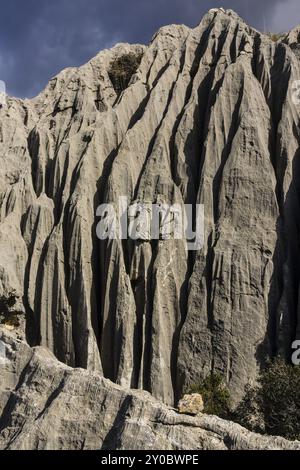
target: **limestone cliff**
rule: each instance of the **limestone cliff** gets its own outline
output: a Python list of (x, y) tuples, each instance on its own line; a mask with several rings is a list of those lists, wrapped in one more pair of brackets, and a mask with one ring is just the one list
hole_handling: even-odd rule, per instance
[[(220, 371), (227, 381), (235, 401), (240, 400), (246, 383), (254, 381), (267, 356), (280, 353), (289, 358), (292, 341), (300, 336), (299, 280), (300, 108), (295, 99), (295, 81), (300, 80), (299, 27), (277, 42), (251, 28), (233, 12), (214, 9), (209, 12), (195, 29), (174, 25), (161, 28), (148, 46), (122, 44), (100, 53), (83, 67), (65, 70), (52, 80), (39, 96), (31, 100), (8, 99), (0, 114), (0, 312), (4, 327), (12, 329), (32, 347), (41, 346), (50, 350), (67, 367), (59, 366), (58, 382), (74, 367), (88, 369), (84, 378), (99, 374), (128, 389), (143, 389), (167, 404), (173, 404), (186, 386), (213, 371)], [(96, 210), (100, 203), (117, 203), (119, 196), (127, 196), (130, 201), (205, 204), (205, 247), (197, 252), (187, 251), (185, 240), (122, 240), (100, 241), (96, 235)], [(139, 57), (139, 65), (124, 90), (117, 89), (112, 78), (111, 63), (128, 54)], [(140, 396), (132, 392), (129, 402)]]

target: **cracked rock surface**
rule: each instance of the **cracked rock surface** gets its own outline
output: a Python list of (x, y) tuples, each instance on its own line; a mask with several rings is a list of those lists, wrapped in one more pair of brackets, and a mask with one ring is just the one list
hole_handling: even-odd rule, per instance
[(1, 375), (6, 379), (0, 383), (0, 449), (4, 450), (114, 450), (233, 450), (237, 449), (246, 450), (287, 450), (300, 450), (300, 442), (290, 442), (282, 438), (261, 436), (250, 432), (237, 425), (213, 416), (199, 415), (195, 417), (180, 414), (158, 401), (146, 391), (127, 390), (102, 377), (99, 373), (69, 367), (57, 361), (53, 354), (41, 347), (31, 348), (25, 343), (6, 333), (0, 333), (0, 343), (7, 359), (0, 361)]
[[(0, 315), (3, 328), (34, 347), (47, 348), (65, 367), (57, 362), (54, 390), (44, 384), (45, 409), (64, 385), (64, 374), (84, 380), (84, 388), (93, 378), (102, 376), (127, 389), (143, 389), (168, 405), (174, 405), (184, 389), (212, 371), (224, 375), (235, 403), (241, 399), (246, 384), (255, 382), (267, 356), (279, 354), (290, 358), (292, 341), (300, 338), (299, 270), (300, 180), (300, 105), (295, 104), (295, 82), (300, 79), (299, 26), (277, 42), (251, 28), (231, 10), (212, 9), (195, 29), (173, 25), (161, 28), (148, 46), (121, 44), (103, 51), (82, 67), (66, 69), (53, 79), (39, 96), (30, 100), (7, 98), (7, 105), (0, 109)], [(146, 232), (140, 240), (99, 240), (96, 235), (96, 207), (105, 203), (118, 204), (118, 198), (126, 196), (130, 203), (203, 204), (205, 213), (204, 248), (198, 251), (186, 251), (186, 240), (150, 240)], [(121, 94), (114, 89), (110, 72), (112, 61), (129, 54), (141, 57), (140, 65)], [(31, 350), (22, 345), (39, 380), (49, 381), (40, 364), (54, 363), (53, 357), (38, 349)], [(111, 387), (121, 408), (121, 395), (142, 405), (142, 397), (153, 411), (150, 397), (137, 392), (127, 394), (103, 379), (98, 379), (103, 386), (101, 394)], [(21, 382), (14, 413), (21, 413), (19, 406), (26, 408), (26, 389)], [(7, 408), (1, 423), (12, 420), (7, 432), (11, 437), (14, 415)], [(20, 446), (20, 441), (4, 437), (5, 445)], [(9, 388), (11, 376), (8, 372), (2, 385)], [(46, 441), (31, 441), (30, 445), (48, 446)], [(53, 413), (53, 422), (62, 427), (62, 420)], [(134, 425), (127, 420), (125, 427), (134, 433)], [(37, 420), (34, 434), (43, 421)], [(72, 372), (68, 367), (86, 369)], [(203, 433), (196, 427), (194, 435)], [(67, 446), (86, 444), (71, 442)]]

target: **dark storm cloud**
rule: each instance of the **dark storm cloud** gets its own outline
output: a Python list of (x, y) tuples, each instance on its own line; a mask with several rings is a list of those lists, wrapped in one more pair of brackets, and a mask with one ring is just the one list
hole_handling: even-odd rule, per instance
[[(147, 43), (160, 26), (171, 23), (182, 23), (192, 26), (196, 25), (207, 10), (218, 5), (219, 1), (183, 0), (36, 0), (10, 0), (1, 2), (0, 19), (0, 78), (6, 82), (9, 93), (19, 96), (31, 96), (41, 91), (51, 77), (67, 66), (79, 65), (85, 62), (103, 48), (122, 41)], [(260, 29), (267, 29), (271, 25), (275, 9), (280, 4), (286, 4), (288, 9), (289, 0), (221, 0), (222, 7), (233, 9), (252, 25)]]

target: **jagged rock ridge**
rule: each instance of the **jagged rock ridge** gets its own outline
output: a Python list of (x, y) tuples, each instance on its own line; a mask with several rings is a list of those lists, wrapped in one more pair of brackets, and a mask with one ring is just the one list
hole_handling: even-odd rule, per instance
[[(212, 371), (222, 372), (236, 402), (241, 398), (246, 382), (254, 382), (267, 355), (281, 353), (288, 357), (292, 342), (299, 334), (299, 111), (293, 100), (293, 83), (300, 78), (298, 28), (278, 43), (246, 25), (234, 12), (217, 9), (209, 12), (195, 29), (174, 25), (161, 28), (148, 47), (124, 44), (102, 52), (83, 67), (65, 70), (51, 81), (43, 93), (31, 100), (8, 99), (8, 106), (0, 110), (0, 306), (4, 324), (14, 318), (30, 345), (47, 347), (63, 364), (96, 372), (124, 387), (145, 389), (167, 404), (173, 404), (185, 387)], [(124, 194), (132, 201), (205, 204), (205, 247), (197, 253), (186, 252), (186, 241), (99, 241), (96, 236), (96, 207), (105, 202), (116, 203)], [(141, 63), (126, 89), (119, 97), (116, 93), (109, 75), (111, 61), (127, 53), (142, 55)]]

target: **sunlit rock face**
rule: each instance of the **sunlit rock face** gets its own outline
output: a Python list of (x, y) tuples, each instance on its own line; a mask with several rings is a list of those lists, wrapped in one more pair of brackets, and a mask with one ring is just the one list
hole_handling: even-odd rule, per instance
[[(0, 111), (0, 310), (3, 327), (12, 330), (31, 345), (48, 348), (63, 364), (97, 373), (126, 388), (143, 389), (167, 404), (173, 404), (187, 387), (212, 371), (224, 375), (235, 403), (241, 398), (246, 384), (254, 381), (267, 356), (280, 353), (289, 358), (292, 343), (299, 335), (299, 278), (300, 110), (295, 85), (300, 78), (299, 47), (299, 27), (276, 42), (248, 26), (234, 12), (215, 9), (209, 12), (195, 29), (174, 25), (161, 28), (148, 46), (122, 44), (100, 53), (83, 67), (62, 71), (39, 96), (31, 100), (7, 99)], [(147, 236), (140, 240), (98, 240), (96, 232), (98, 206), (105, 203), (116, 204), (125, 195), (130, 202), (205, 205), (204, 246), (199, 251), (188, 251), (186, 240), (153, 240)], [(111, 68), (121, 57), (135, 58), (136, 65), (130, 76), (116, 82)]]

